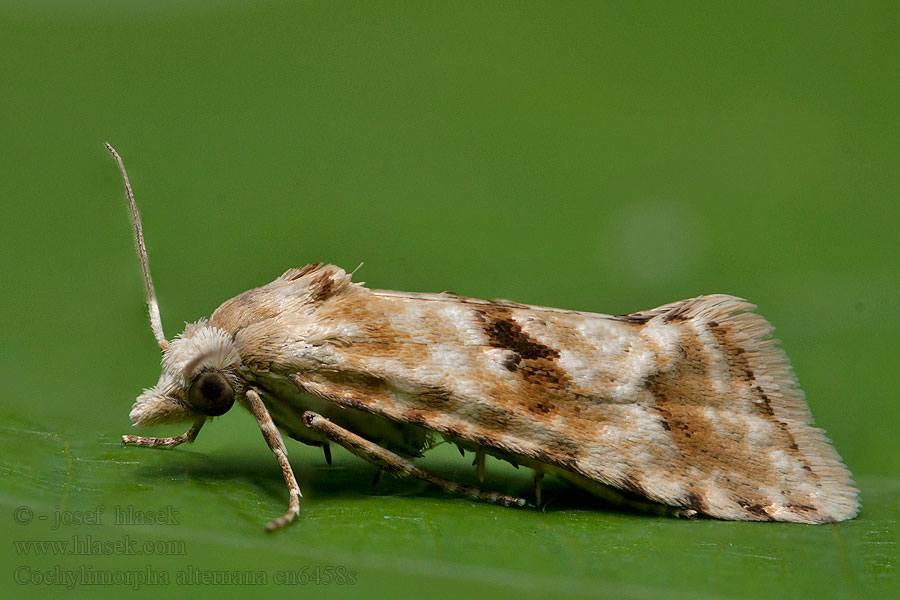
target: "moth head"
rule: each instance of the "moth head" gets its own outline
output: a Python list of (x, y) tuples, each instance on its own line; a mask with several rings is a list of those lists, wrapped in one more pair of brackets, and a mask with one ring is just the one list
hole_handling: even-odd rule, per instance
[(206, 319), (187, 325), (183, 333), (170, 342), (165, 338), (158, 305), (149, 269), (147, 253), (140, 215), (122, 159), (113, 147), (107, 143), (106, 147), (118, 164), (124, 183), (145, 286), (151, 329), (162, 353), (162, 373), (156, 386), (145, 390), (135, 401), (129, 416), (134, 425), (153, 425), (222, 415), (232, 407), (236, 395), (245, 392), (246, 385), (239, 375), (240, 357), (230, 335), (223, 330), (208, 325)]
[(154, 425), (179, 422), (205, 416), (210, 417), (220, 416), (231, 408), (237, 395), (242, 394), (246, 389), (246, 384), (239, 374), (240, 356), (230, 335), (226, 331), (208, 325), (205, 319), (187, 325), (183, 333), (168, 343), (162, 358), (162, 373), (156, 386), (145, 390), (136, 400), (130, 414), (131, 422), (136, 425)]

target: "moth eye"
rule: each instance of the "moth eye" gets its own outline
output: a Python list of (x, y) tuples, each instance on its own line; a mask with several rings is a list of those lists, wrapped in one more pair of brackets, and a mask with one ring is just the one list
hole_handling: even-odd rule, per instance
[(197, 376), (193, 381), (189, 390), (188, 396), (191, 406), (201, 413), (208, 416), (220, 416), (230, 409), (234, 401), (234, 390), (224, 376), (216, 371), (205, 371)]

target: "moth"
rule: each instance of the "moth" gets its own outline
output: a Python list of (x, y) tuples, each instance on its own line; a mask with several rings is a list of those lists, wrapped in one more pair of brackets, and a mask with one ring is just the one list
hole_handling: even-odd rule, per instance
[(225, 301), (207, 318), (190, 324), (170, 342), (166, 340), (151, 278), (139, 213), (121, 156), (107, 143), (123, 177), (145, 283), (151, 326), (163, 357), (160, 381), (137, 397), (129, 416), (138, 427), (191, 421), (185, 434), (165, 438), (124, 435), (122, 444), (172, 447), (195, 440), (204, 423), (229, 411), (235, 402), (250, 410), (281, 468), (289, 493), (288, 511), (265, 526), (269, 532), (291, 522), (299, 512), (300, 493), (280, 432), (303, 443), (323, 448), (328, 463), (333, 442), (393, 475), (423, 479), (449, 493), (506, 505), (526, 505), (525, 499), (457, 482), (418, 466), (413, 460), (442, 439), (474, 454), (478, 480), (482, 482), (487, 455), (535, 470), (535, 503), (539, 505), (543, 476), (555, 475), (609, 500), (647, 510), (733, 520), (821, 523), (852, 519), (859, 510), (858, 496), (851, 475), (821, 429), (813, 427), (811, 414), (784, 353), (771, 336), (772, 328), (746, 301), (727, 295), (702, 296), (627, 315), (609, 315), (463, 297), (450, 293), (414, 293), (369, 289), (339, 267), (320, 263), (289, 269), (272, 282)]

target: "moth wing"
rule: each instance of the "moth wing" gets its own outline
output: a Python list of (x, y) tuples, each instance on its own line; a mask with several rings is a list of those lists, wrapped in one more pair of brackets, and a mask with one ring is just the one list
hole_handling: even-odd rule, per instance
[(670, 505), (689, 508), (718, 518), (822, 522), (846, 519), (856, 514), (859, 502), (850, 475), (821, 430), (811, 426), (811, 416), (785, 356), (770, 337), (771, 326), (740, 299), (721, 295), (700, 297), (620, 317), (458, 297), (450, 294), (415, 294), (360, 289), (358, 293), (320, 309), (315, 318), (332, 323), (351, 318), (358, 328), (350, 343), (333, 345), (321, 359), (330, 367), (295, 371), (292, 378), (301, 389), (339, 404), (422, 427), (500, 454), (542, 463)]
[(771, 326), (745, 301), (726, 295), (704, 296), (621, 317), (462, 297), (452, 294), (424, 294), (371, 290), (354, 283), (339, 267), (317, 265), (289, 272), (272, 283), (232, 299), (217, 310), (210, 321), (231, 329), (246, 366), (274, 376), (291, 376), (300, 388), (335, 403), (424, 428), (487, 449), (492, 453), (553, 466), (589, 481), (626, 489), (656, 501), (725, 519), (774, 520), (814, 523), (849, 519), (858, 511), (858, 493), (846, 468), (821, 430), (816, 428), (786, 357), (771, 337)]

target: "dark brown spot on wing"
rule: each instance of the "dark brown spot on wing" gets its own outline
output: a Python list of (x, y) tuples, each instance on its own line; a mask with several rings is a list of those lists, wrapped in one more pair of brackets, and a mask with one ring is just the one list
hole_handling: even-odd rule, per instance
[(657, 412), (660, 414), (660, 422), (662, 426), (666, 431), (673, 432), (673, 439), (677, 445), (681, 437), (690, 439), (691, 435), (687, 422), (680, 417), (676, 411), (672, 411), (663, 404), (656, 407)]
[(639, 313), (631, 313), (633, 314), (621, 315), (615, 315), (615, 318), (620, 321), (634, 324), (643, 325), (648, 321), (654, 316), (651, 314)]
[(691, 312), (694, 308), (694, 304), (689, 300), (679, 302), (679, 305), (674, 306), (664, 313), (662, 320), (666, 323), (685, 321), (691, 318)]
[(511, 351), (505, 355), (501, 361), (501, 365), (511, 372), (515, 372), (518, 370), (521, 359), (521, 355)]
[(686, 508), (694, 510), (700, 513), (705, 513), (706, 505), (698, 494), (692, 491), (687, 494), (682, 501), (682, 505)]
[(281, 275), (279, 279), (287, 281), (293, 281), (299, 279), (307, 274), (320, 268), (323, 263), (320, 261), (306, 265), (300, 268), (293, 268), (288, 270), (283, 274)]
[[(567, 372), (558, 365), (559, 351), (541, 342), (529, 335), (513, 317), (511, 308), (495, 305), (475, 309), (474, 314), (481, 322), (490, 347), (507, 350), (509, 354), (503, 358), (501, 364), (508, 370), (519, 374), (524, 385), (509, 392), (515, 395), (518, 402), (534, 415), (547, 416), (556, 413), (558, 401), (571, 395), (570, 384), (572, 379)], [(498, 397), (498, 402), (503, 403), (504, 397)]]
[(765, 509), (761, 504), (752, 503), (742, 500), (738, 500), (737, 503), (745, 510), (749, 513), (763, 520), (769, 521), (773, 521), (775, 520)]
[(445, 410), (449, 411), (454, 409), (457, 403), (451, 392), (447, 389), (439, 386), (425, 386), (418, 394), (418, 399), (421, 404), (429, 408), (436, 410)]
[(310, 293), (313, 300), (319, 302), (323, 301), (332, 295), (334, 283), (330, 273), (324, 272), (313, 281), (310, 285)]
[(568, 378), (567, 374), (558, 367), (554, 361), (545, 360), (535, 360), (527, 362), (521, 369), (521, 373), (526, 380), (532, 380), (544, 384), (550, 383), (556, 385), (560, 384), (563, 378)]
[(558, 358), (559, 354), (556, 350), (538, 342), (522, 330), (521, 326), (513, 320), (509, 310), (494, 306), (492, 310), (479, 310), (475, 312), (482, 316), (484, 321), (484, 331), (488, 336), (492, 347), (512, 350), (524, 360), (532, 360), (542, 358)]

